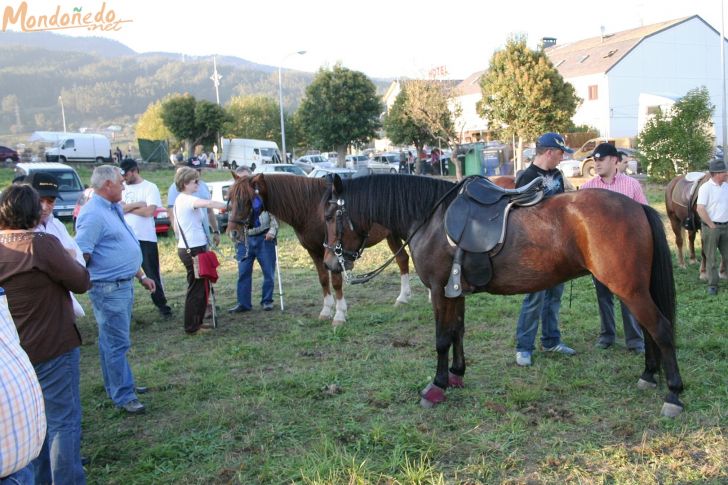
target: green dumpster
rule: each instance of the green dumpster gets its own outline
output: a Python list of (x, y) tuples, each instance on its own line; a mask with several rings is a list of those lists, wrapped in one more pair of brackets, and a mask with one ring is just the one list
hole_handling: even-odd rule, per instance
[(465, 156), (464, 167), (464, 176), (477, 175), (484, 175), (484, 172), (482, 156), (484, 145), (483, 143), (474, 143), (469, 145)]

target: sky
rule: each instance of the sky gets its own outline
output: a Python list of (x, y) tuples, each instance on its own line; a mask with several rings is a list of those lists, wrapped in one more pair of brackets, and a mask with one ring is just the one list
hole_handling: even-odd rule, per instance
[[(494, 51), (502, 47), (510, 35), (526, 34), (530, 47), (535, 48), (542, 37), (554, 37), (561, 44), (601, 35), (602, 26), (606, 34), (697, 14), (720, 32), (723, 0), (567, 0), (563, 1), (409, 0), (211, 0), (199, 1), (139, 0), (105, 0), (106, 15), (112, 9), (117, 19), (126, 21), (117, 25), (118, 31), (90, 32), (84, 27), (58, 31), (71, 36), (97, 35), (120, 41), (137, 52), (164, 51), (200, 56), (228, 55), (263, 64), (310, 72), (338, 63), (376, 78), (425, 77), (436, 68), (448, 78), (461, 79), (486, 68)], [(3, 6), (17, 8), (24, 1), (29, 15), (52, 15), (59, 6), (62, 12), (98, 13), (104, 0), (5, 0)]]

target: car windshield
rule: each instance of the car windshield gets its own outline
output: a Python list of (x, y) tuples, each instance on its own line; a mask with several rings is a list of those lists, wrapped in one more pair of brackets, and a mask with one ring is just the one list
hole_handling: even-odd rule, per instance
[(80, 183), (79, 179), (75, 175), (72, 171), (59, 171), (47, 170), (51, 173), (57, 178), (59, 185), (59, 192), (71, 192), (80, 191), (84, 190)]
[(268, 157), (273, 157), (275, 154), (276, 156), (276, 150), (272, 148), (261, 148), (260, 150), (262, 155)]

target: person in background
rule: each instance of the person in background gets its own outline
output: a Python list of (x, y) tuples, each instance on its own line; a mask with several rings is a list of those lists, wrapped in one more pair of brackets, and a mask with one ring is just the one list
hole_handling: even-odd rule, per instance
[(184, 316), (184, 328), (187, 333), (193, 335), (210, 328), (202, 325), (207, 305), (207, 293), (205, 280), (195, 277), (193, 262), (193, 257), (207, 250), (209, 242), (205, 225), (206, 213), (205, 209), (217, 208), (222, 210), (227, 206), (223, 203), (195, 196), (199, 189), (200, 175), (195, 169), (188, 167), (182, 167), (175, 173), (175, 184), (179, 193), (174, 202), (173, 211), (175, 215), (176, 232), (178, 239), (178, 255), (186, 270), (188, 287), (186, 294)]
[(89, 295), (98, 328), (98, 343), (100, 362), (105, 389), (108, 395), (117, 407), (129, 414), (140, 414), (145, 412), (145, 407), (138, 399), (137, 394), (148, 392), (146, 387), (137, 387), (126, 355), (131, 345), (130, 334), (131, 317), (134, 300), (133, 281), (135, 277), (144, 288), (151, 292), (155, 292), (156, 284), (141, 270), (142, 256), (140, 246), (132, 230), (125, 221), (121, 204), (123, 181), (119, 167), (103, 165), (94, 168), (90, 181), (95, 193), (82, 208), (77, 219), (76, 240), (86, 260), (92, 283)]
[(153, 183), (142, 178), (136, 161), (128, 159), (121, 163), (121, 173), (124, 178), (125, 188), (122, 194), (122, 206), (127, 224), (132, 228), (141, 248), (142, 256), (142, 268), (147, 276), (155, 282), (156, 289), (151, 295), (151, 299), (163, 317), (170, 318), (172, 314), (171, 308), (167, 305), (167, 301), (162, 284), (160, 272), (158, 248), (154, 217), (157, 208), (162, 206), (161, 198), (158, 187)]
[[(39, 232), (45, 232), (54, 235), (69, 254), (80, 264), (85, 266), (85, 261), (79, 248), (75, 241), (68, 232), (65, 225), (61, 221), (54, 217), (53, 212), (57, 198), (59, 197), (58, 182), (55, 176), (50, 173), (42, 172), (34, 172), (23, 178), (21, 182), (33, 187), (39, 195), (41, 207), (41, 219), (35, 230)], [(72, 301), (75, 317), (81, 317), (85, 316), (85, 311), (71, 291), (69, 294)]]
[[(541, 342), (544, 351), (560, 353), (568, 356), (575, 355), (576, 351), (562, 343), (559, 327), (559, 314), (564, 285), (561, 283), (549, 289), (527, 294), (521, 308), (517, 325), (516, 363), (520, 366), (531, 366), (535, 339), (539, 323), (541, 321)], [(540, 136), (536, 144), (536, 154), (533, 162), (516, 178), (515, 187), (523, 187), (538, 177), (544, 177), (545, 198), (565, 191), (564, 176), (557, 168), (565, 153), (574, 153), (566, 144), (560, 134), (548, 132)]]
[[(188, 163), (186, 166), (197, 170), (199, 179), (199, 183), (193, 195), (198, 198), (211, 200), (212, 196), (206, 183), (201, 179), (202, 171), (202, 167), (197, 160)], [(212, 233), (212, 241), (215, 246), (220, 245), (220, 232), (216, 215), (211, 208), (207, 210), (206, 228)], [(176, 182), (173, 182), (168, 191), (167, 211), (171, 226), (176, 233), (177, 226), (175, 223), (175, 218), (173, 208), (177, 197), (179, 193)], [(183, 166), (177, 169), (178, 172)]]
[(715, 256), (717, 250), (724, 260), (728, 260), (728, 172), (725, 161), (720, 159), (714, 159), (709, 164), (710, 179), (699, 188), (696, 210), (702, 221), (702, 233), (703, 249), (706, 259), (706, 269), (708, 273), (708, 286), (707, 291), (710, 296), (717, 296), (719, 279), (718, 266), (721, 258)]
[[(248, 229), (247, 237), (245, 242), (237, 242), (236, 247), (236, 258), (238, 262), (237, 297), (237, 304), (229, 309), (229, 313), (240, 313), (250, 311), (252, 307), (252, 275), (254, 262), (257, 259), (263, 274), (263, 282), (261, 300), (261, 305), (264, 311), (269, 311), (273, 309), (274, 276), (276, 261), (276, 238), (279, 225), (275, 217), (263, 209), (261, 200), (257, 197), (257, 202), (253, 200), (253, 210), (258, 212), (254, 227)], [(235, 173), (241, 177), (250, 177), (252, 172), (246, 167), (239, 167)]]
[[(80, 354), (81, 336), (75, 324), (74, 310), (68, 292), (84, 293), (90, 286), (89, 272), (64, 250), (57, 238), (47, 233), (34, 231), (41, 218), (41, 204), (37, 193), (31, 186), (14, 184), (4, 190), (0, 198), (0, 262), (0, 285), (6, 292), (9, 310), (18, 332), (20, 343), (33, 366), (42, 390), (45, 409), (47, 430), (40, 454), (33, 462), (36, 483), (73, 484), (86, 483), (80, 455), (81, 425), (80, 378)], [(7, 432), (4, 426), (0, 436)]]
[(117, 146), (115, 151), (114, 154), (116, 161), (117, 164), (120, 164), (123, 158), (123, 155), (121, 150), (119, 146)]
[(407, 173), (411, 174), (415, 174), (415, 159), (411, 151), (407, 151), (407, 161), (409, 172)]
[[(595, 162), (596, 176), (582, 185), (582, 190), (599, 188), (619, 193), (628, 197), (641, 204), (649, 204), (638, 181), (620, 172), (619, 167), (622, 157), (614, 145), (607, 143), (601, 143), (596, 147), (591, 155)], [(607, 349), (614, 344), (616, 333), (613, 299), (613, 295), (607, 287), (593, 277), (599, 310), (601, 326), (597, 347)], [(642, 330), (634, 317), (624, 303), (620, 301), (625, 340), (628, 350), (640, 354), (644, 353), (644, 338)]]

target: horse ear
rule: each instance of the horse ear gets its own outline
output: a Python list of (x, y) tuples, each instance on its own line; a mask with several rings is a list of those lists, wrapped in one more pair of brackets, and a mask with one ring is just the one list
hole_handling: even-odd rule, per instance
[(231, 170), (230, 173), (231, 171), (232, 177), (235, 179), (233, 180), (238, 180), (240, 177), (236, 172)]
[(334, 174), (333, 181), (334, 194), (341, 194), (343, 191), (343, 183), (341, 178), (338, 174)]

